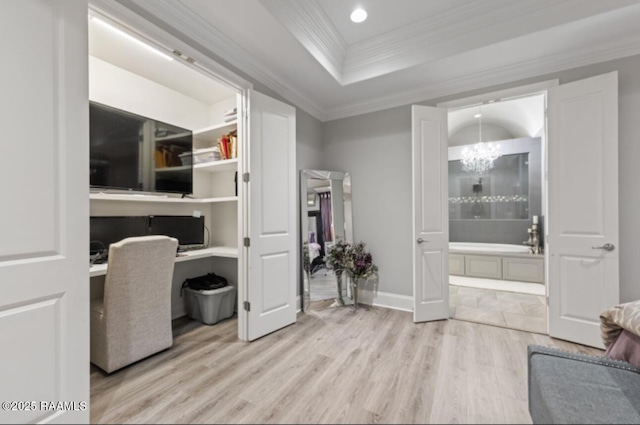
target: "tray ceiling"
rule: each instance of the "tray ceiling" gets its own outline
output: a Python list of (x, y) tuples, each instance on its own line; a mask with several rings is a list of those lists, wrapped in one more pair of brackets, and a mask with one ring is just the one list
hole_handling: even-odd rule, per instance
[[(532, 1), (496, 0), (248, 0), (118, 0), (122, 4), (169, 31), (190, 40), (274, 90), (293, 103), (322, 120), (329, 120), (425, 100), (640, 53), (640, 0), (538, 0)], [(348, 17), (357, 5), (367, 9), (370, 18), (360, 24), (353, 24)]]

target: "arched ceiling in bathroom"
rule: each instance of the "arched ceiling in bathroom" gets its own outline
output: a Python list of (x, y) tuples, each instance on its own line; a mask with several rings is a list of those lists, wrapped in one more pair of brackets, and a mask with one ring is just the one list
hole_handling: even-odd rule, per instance
[(479, 124), (479, 119), (474, 116), (481, 112), (483, 125), (487, 124), (501, 127), (516, 138), (521, 137), (538, 137), (543, 129), (544, 121), (544, 95), (535, 96), (503, 101), (450, 111), (448, 115), (449, 123), (449, 135), (450, 139), (455, 133), (471, 126), (477, 128)]

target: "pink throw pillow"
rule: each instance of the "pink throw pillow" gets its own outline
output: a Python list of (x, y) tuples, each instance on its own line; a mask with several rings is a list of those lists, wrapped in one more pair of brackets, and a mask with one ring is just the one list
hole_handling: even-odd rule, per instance
[(605, 353), (604, 357), (617, 360), (625, 361), (639, 368), (640, 368), (640, 337), (626, 330), (623, 330), (616, 340), (609, 347)]

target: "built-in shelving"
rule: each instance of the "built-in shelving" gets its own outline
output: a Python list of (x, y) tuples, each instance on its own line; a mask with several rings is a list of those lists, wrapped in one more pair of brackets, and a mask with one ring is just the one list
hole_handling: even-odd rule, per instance
[(203, 203), (214, 203), (231, 202), (235, 202), (239, 201), (237, 196), (233, 196), (231, 197), (224, 197), (210, 198), (206, 198), (199, 200)]
[(213, 173), (227, 171), (233, 171), (237, 170), (238, 161), (237, 157), (233, 159), (213, 161), (204, 163), (196, 164), (193, 167), (195, 171)]
[(234, 247), (219, 246), (217, 247), (210, 247), (202, 249), (198, 249), (190, 251), (183, 252), (178, 254), (175, 261), (180, 262), (192, 260), (200, 258), (217, 257), (238, 258), (238, 248)]
[(165, 167), (159, 168), (155, 168), (155, 172), (157, 173), (172, 172), (185, 171), (191, 169), (191, 165), (183, 165), (185, 166)]
[(131, 194), (118, 194), (96, 193), (90, 193), (90, 200), (109, 201), (136, 202), (148, 202), (171, 203), (204, 204), (226, 202), (237, 202), (238, 198), (236, 196), (228, 197), (202, 198), (182, 198), (165, 195), (153, 195)]
[(237, 120), (222, 123), (201, 129), (193, 131), (194, 147), (200, 147), (215, 146), (217, 139), (228, 133), (237, 127)]
[[(238, 248), (234, 247), (219, 246), (217, 247), (211, 247), (179, 253), (175, 260), (176, 263), (194, 260), (204, 258), (216, 257), (233, 258), (238, 258)], [(90, 277), (105, 275), (109, 264), (97, 264), (90, 266)]]
[(154, 141), (159, 142), (170, 141), (179, 139), (190, 136), (190, 132), (184, 132), (182, 133), (174, 134), (162, 137), (156, 137)]

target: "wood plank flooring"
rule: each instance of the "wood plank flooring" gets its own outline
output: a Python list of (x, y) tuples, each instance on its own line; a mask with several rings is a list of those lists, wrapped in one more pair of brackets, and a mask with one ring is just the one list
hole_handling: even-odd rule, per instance
[(410, 313), (378, 308), (354, 310), (350, 307), (313, 310), (299, 317), (297, 323), (251, 343), (239, 342), (236, 337), (237, 321), (232, 319), (214, 326), (200, 326), (192, 322), (175, 330), (174, 347), (108, 376), (91, 366), (91, 422), (99, 423), (530, 423), (527, 405), (527, 365), (526, 348), (528, 344), (555, 346), (570, 351), (601, 355), (602, 351), (552, 339), (547, 336), (454, 320), (414, 324)]

